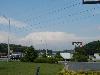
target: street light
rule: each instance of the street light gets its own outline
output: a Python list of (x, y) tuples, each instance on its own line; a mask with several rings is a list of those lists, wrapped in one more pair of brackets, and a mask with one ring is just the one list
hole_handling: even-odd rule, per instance
[(9, 20), (6, 16), (2, 16), (8, 21), (9, 26), (8, 27), (8, 56), (7, 63), (9, 61), (10, 57), (10, 44), (9, 46), (10, 40), (9, 42), (10, 38), (10, 35), (9, 37), (10, 31), (10, 18)]

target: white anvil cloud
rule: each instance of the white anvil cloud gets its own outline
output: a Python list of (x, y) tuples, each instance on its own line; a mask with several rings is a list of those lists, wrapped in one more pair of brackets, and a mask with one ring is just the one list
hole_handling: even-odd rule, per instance
[(71, 43), (74, 41), (81, 41), (85, 43), (87, 43), (87, 42), (100, 39), (99, 35), (98, 37), (80, 37), (76, 35), (71, 33), (61, 32), (34, 32), (29, 34), (23, 38), (20, 39), (20, 41), (22, 44), (31, 45), (31, 44), (38, 47), (40, 46), (44, 46), (45, 47), (47, 43), (48, 47), (61, 47), (59, 46), (66, 47), (67, 49), (67, 44), (69, 46), (70, 45), (71, 47)]
[[(75, 35), (75, 34), (63, 32), (34, 32), (32, 33), (31, 33), (25, 36), (26, 37), (21, 37), (21, 38), (16, 36), (12, 34), (10, 34), (10, 43), (12, 43), (24, 45), (29, 45), (27, 46), (32, 45), (33, 45), (37, 48), (45, 48), (47, 43), (49, 49), (51, 47), (54, 47), (52, 48), (56, 47), (60, 48), (62, 45), (62, 47), (66, 47), (66, 49), (68, 44), (68, 46), (71, 45), (72, 41), (82, 41), (86, 43), (86, 42), (95, 40), (99, 40), (100, 39), (99, 35), (98, 37), (80, 37)], [(6, 32), (0, 32), (0, 42), (7, 42), (7, 36), (8, 36)]]

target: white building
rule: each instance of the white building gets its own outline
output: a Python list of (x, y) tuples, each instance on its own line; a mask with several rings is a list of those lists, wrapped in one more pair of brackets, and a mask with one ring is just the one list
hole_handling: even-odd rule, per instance
[(68, 53), (66, 52), (64, 53), (60, 53), (60, 54), (64, 59), (69, 60), (72, 58), (73, 54), (72, 53)]
[(93, 60), (95, 61), (100, 60), (100, 53), (94, 53), (94, 57)]

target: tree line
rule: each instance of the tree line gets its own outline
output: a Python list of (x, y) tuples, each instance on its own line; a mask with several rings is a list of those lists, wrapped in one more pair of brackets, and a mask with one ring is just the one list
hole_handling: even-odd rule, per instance
[[(28, 49), (28, 46), (24, 46), (20, 45), (10, 44), (10, 50), (14, 52), (23, 52), (27, 47)], [(8, 44), (4, 43), (0, 43), (0, 53), (7, 53), (8, 51)]]
[[(100, 42), (98, 39), (97, 41), (93, 41), (88, 43), (81, 47), (77, 47), (74, 49), (75, 51), (71, 60), (74, 61), (80, 61), (78, 62), (88, 61), (90, 55), (94, 55), (94, 53), (100, 53)], [(27, 61), (32, 62), (37, 58), (39, 59), (36, 59), (42, 62), (42, 60), (47, 60), (46, 51), (45, 49), (42, 50), (43, 52), (42, 57), (43, 58), (39, 57), (39, 52), (41, 52), (41, 50), (37, 50), (32, 46), (28, 47), (29, 46), (24, 46), (12, 44), (10, 44), (10, 50), (13, 50), (13, 52), (20, 52), (24, 53), (24, 57), (23, 57), (22, 61)], [(0, 46), (0, 53), (7, 53), (8, 49), (7, 51), (7, 44), (5, 43), (1, 43)], [(60, 59), (62, 60), (62, 57), (60, 56), (60, 52), (56, 53), (56, 54), (53, 58), (49, 58), (49, 60), (53, 60), (54, 61), (55, 59), (59, 60), (57, 59), (61, 60)], [(48, 55), (52, 54), (52, 50), (48, 50), (49, 52), (49, 54)]]
[(75, 48), (75, 52), (72, 59), (74, 60), (72, 61), (77, 61), (81, 62), (84, 61), (88, 61), (90, 55), (91, 56), (92, 55), (93, 57), (94, 53), (100, 53), (100, 41), (98, 39), (97, 41), (93, 41), (88, 43), (81, 47), (77, 47)]

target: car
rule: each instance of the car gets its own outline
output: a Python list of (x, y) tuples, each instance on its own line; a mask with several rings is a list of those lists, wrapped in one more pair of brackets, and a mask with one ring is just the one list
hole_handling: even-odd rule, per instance
[(10, 59), (15, 60), (16, 59), (17, 60), (21, 58), (21, 54), (14, 53), (10, 55)]

